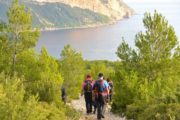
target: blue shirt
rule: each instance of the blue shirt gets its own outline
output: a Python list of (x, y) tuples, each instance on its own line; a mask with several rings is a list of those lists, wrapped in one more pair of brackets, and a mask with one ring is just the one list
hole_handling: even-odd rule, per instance
[(107, 86), (108, 90), (110, 86), (109, 85), (107, 81), (105, 79), (104, 82), (105, 86)]
[[(107, 81), (105, 80), (104, 79), (104, 84), (107, 89), (108, 87), (108, 91), (110, 87)], [(104, 95), (107, 96), (106, 91)]]

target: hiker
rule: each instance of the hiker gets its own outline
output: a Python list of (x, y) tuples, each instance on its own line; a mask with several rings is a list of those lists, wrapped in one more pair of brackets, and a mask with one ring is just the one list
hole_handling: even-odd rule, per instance
[(106, 102), (105, 99), (106, 95), (110, 94), (109, 93), (108, 89), (108, 85), (106, 84), (104, 80), (103, 75), (102, 73), (99, 73), (98, 77), (99, 77), (97, 81), (96, 82), (93, 87), (93, 91), (96, 93), (97, 97), (96, 101), (97, 103), (97, 111), (98, 109), (97, 115), (97, 119), (100, 120), (102, 119), (100, 118), (104, 118), (104, 111), (103, 113), (104, 109), (104, 106)]
[[(109, 94), (108, 96), (105, 92), (104, 94), (105, 102), (105, 106), (107, 102), (108, 104), (109, 98)], [(108, 83), (105, 79), (105, 77), (103, 77), (104, 83), (106, 85), (108, 89), (109, 92), (110, 88), (110, 87)], [(105, 112), (105, 108), (104, 111), (102, 112)]]
[(113, 84), (112, 80), (108, 78), (107, 81), (109, 85), (109, 99), (111, 103), (112, 101), (113, 89)]
[[(97, 107), (96, 96), (98, 96), (94, 93), (96, 92), (92, 92), (92, 104), (94, 108), (93, 113), (94, 115), (96, 113)], [(92, 84), (94, 87), (95, 81), (95, 80), (92, 80)]]
[(82, 90), (81, 97), (84, 93), (84, 96), (86, 104), (86, 113), (88, 114), (92, 113), (92, 87), (93, 89), (91, 77), (92, 76), (88, 75), (87, 74), (86, 79), (83, 83), (82, 86)]
[(61, 90), (61, 96), (62, 100), (64, 103), (65, 105), (66, 103), (66, 92), (65, 87), (62, 87)]

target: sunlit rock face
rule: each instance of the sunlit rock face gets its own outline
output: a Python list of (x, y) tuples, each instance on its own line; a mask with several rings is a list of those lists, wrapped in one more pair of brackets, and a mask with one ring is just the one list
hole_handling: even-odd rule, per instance
[(133, 10), (128, 7), (122, 0), (32, 0), (34, 1), (41, 2), (41, 3), (45, 2), (50, 3), (57, 2), (66, 4), (71, 6), (72, 7), (78, 7), (84, 9), (88, 9), (95, 12), (100, 13), (109, 17), (111, 17), (111, 18), (116, 20), (121, 19), (124, 17), (128, 17), (132, 15), (133, 14)]
[[(30, 9), (31, 9), (33, 17), (33, 27), (34, 27), (38, 26), (39, 28), (44, 29), (67, 28), (86, 27), (90, 27), (102, 25), (115, 23), (116, 21), (132, 15), (133, 14), (133, 10), (126, 5), (122, 0), (18, 0), (23, 3)], [(6, 13), (8, 9), (12, 2), (12, 0), (0, 0), (0, 21), (7, 22), (8, 22)]]

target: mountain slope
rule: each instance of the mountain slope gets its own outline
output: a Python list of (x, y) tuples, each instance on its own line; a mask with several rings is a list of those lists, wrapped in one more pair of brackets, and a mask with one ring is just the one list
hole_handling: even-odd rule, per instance
[(109, 17), (112, 17), (114, 19), (120, 19), (126, 15), (127, 14), (131, 15), (133, 13), (132, 9), (131, 9), (121, 0), (32, 0), (35, 1), (43, 3), (63, 3), (71, 6), (72, 7), (78, 7), (83, 9), (87, 9), (92, 11), (95, 12), (100, 13)]
[[(124, 4), (123, 2), (116, 0), (32, 0), (34, 1), (21, 0), (21, 2), (22, 2), (32, 10), (33, 16), (33, 26), (38, 26), (43, 29), (58, 28), (79, 27), (96, 25), (105, 24), (122, 18), (127, 15), (131, 15), (133, 13), (131, 9)], [(0, 3), (0, 20), (5, 22), (7, 21), (6, 12), (11, 2), (11, 0), (1, 0)], [(112, 1), (114, 1), (118, 2), (118, 4), (113, 6)]]

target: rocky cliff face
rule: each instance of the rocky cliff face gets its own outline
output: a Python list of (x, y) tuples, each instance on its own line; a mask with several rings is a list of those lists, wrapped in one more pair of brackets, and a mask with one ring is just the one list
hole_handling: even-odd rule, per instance
[[(114, 21), (127, 17), (131, 16), (133, 14), (133, 10), (128, 7), (122, 0), (19, 0), (32, 10), (33, 18), (33, 25), (34, 27), (38, 27), (42, 29), (66, 28), (86, 27), (90, 27), (114, 23)], [(7, 18), (6, 14), (9, 7), (12, 1), (13, 0), (0, 0), (0, 21), (7, 22)]]
[(72, 7), (78, 7), (82, 9), (87, 9), (92, 11), (95, 12), (105, 15), (113, 19), (117, 20), (122, 18), (126, 16), (127, 17), (131, 16), (133, 14), (133, 10), (128, 7), (122, 0), (33, 0), (33, 1), (50, 3), (63, 3), (71, 6)]

